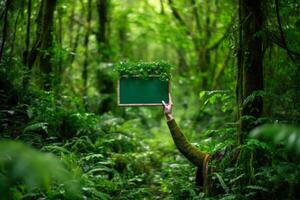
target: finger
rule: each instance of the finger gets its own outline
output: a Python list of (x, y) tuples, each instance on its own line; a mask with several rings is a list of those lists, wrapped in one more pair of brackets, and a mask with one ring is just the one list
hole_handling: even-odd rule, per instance
[(163, 100), (162, 103), (165, 107), (166, 105), (166, 104)]
[(173, 104), (171, 94), (169, 92), (169, 104)]

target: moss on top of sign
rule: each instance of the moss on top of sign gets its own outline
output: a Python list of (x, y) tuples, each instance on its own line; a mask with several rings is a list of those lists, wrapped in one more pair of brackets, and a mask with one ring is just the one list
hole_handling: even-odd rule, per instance
[(127, 77), (137, 76), (146, 79), (152, 76), (157, 76), (162, 80), (166, 81), (170, 80), (171, 76), (171, 65), (168, 63), (164, 61), (159, 61), (157, 62), (121, 62), (117, 65), (116, 66), (116, 71), (118, 71), (119, 75), (122, 76), (129, 76)]

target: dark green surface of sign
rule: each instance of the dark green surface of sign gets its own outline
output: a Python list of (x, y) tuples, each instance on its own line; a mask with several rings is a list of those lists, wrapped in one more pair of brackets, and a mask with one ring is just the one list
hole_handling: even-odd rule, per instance
[(167, 104), (169, 101), (169, 95), (168, 97), (169, 89), (169, 82), (167, 81), (161, 81), (159, 78), (155, 77), (151, 77), (147, 79), (143, 79), (136, 77), (132, 77), (128, 78), (122, 77), (119, 81), (119, 96), (118, 101), (119, 99), (119, 105), (155, 105), (161, 105), (162, 100), (164, 100)]

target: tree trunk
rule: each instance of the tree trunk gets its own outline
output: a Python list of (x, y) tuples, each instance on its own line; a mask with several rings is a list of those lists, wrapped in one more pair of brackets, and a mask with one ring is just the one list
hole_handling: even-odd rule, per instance
[[(261, 0), (239, 0), (239, 18), (240, 24), (239, 41), (238, 64), (237, 91), (237, 98), (239, 109), (239, 113), (240, 125), (238, 133), (238, 142), (242, 145), (245, 135), (258, 124), (253, 123), (261, 116), (263, 109), (263, 105), (262, 98), (254, 94), (257, 91), (263, 90), (263, 67), (262, 34), (260, 34), (263, 25), (262, 6)], [(251, 95), (255, 95), (253, 99), (247, 98)]]
[[(69, 45), (72, 50), (72, 53), (71, 53), (69, 58), (70, 66), (72, 65), (75, 59), (77, 48), (78, 47), (81, 34), (82, 27), (83, 28), (85, 28), (81, 25), (77, 24), (77, 26), (76, 28), (74, 24), (75, 20), (75, 11), (73, 7), (72, 12), (70, 18), (70, 30), (69, 28), (70, 34), (70, 43)], [(81, 0), (82, 7), (82, 11), (80, 15), (80, 19), (82, 19), (84, 16), (84, 4)], [(73, 35), (73, 30), (75, 30), (76, 34), (75, 35), (75, 39)]]
[(17, 13), (17, 14), (14, 24), (14, 29), (11, 42), (11, 47), (10, 52), (9, 59), (8, 63), (12, 63), (12, 60), (15, 53), (14, 50), (15, 50), (16, 40), (17, 30), (22, 9), (19, 9)]
[(87, 27), (84, 40), (84, 49), (85, 47), (84, 59), (82, 75), (83, 83), (83, 99), (85, 107), (86, 111), (87, 109), (87, 92), (88, 74), (88, 61), (89, 47), (89, 43), (90, 29), (91, 19), (92, 15), (91, 14), (92, 0), (88, 0), (87, 18)]
[(37, 19), (37, 28), (36, 32), (37, 34), (37, 38), (32, 49), (26, 59), (27, 65), (30, 70), (35, 62), (37, 66), (38, 78), (38, 82), (41, 88), (45, 89), (47, 91), (51, 89), (51, 79), (50, 75), (52, 71), (52, 66), (53, 50), (51, 49), (53, 42), (53, 37), (52, 35), (53, 33), (54, 13), (56, 6), (56, 0), (43, 0), (41, 3), (40, 10)]
[(98, 29), (96, 37), (98, 42), (98, 51), (101, 56), (101, 60), (104, 61), (108, 61), (110, 52), (108, 36), (108, 27), (109, 23), (108, 16), (109, 6), (110, 0), (97, 0), (97, 8), (99, 24), (99, 29)]
[(30, 41), (31, 22), (30, 17), (31, 19), (31, 0), (28, 0), (27, 7), (27, 19), (26, 34), (25, 45), (26, 43), (26, 48), (23, 55), (23, 63), (24, 65), (28, 66), (29, 55)]
[(186, 75), (188, 71), (188, 63), (187, 65), (185, 50), (183, 48), (179, 47), (180, 48), (176, 48), (176, 50), (178, 58), (178, 71), (179, 75)]
[(128, 45), (128, 38), (127, 34), (129, 30), (129, 26), (127, 13), (125, 13), (121, 15), (120, 24), (119, 22), (118, 27), (119, 45), (121, 57), (122, 59), (127, 58), (130, 56), (130, 45)]
[(8, 27), (8, 12), (11, 1), (12, 0), (7, 0), (5, 5), (4, 18), (4, 22), (2, 32), (2, 39), (0, 49), (0, 63), (2, 58), (4, 51), (5, 44), (6, 40), (6, 36)]
[(54, 13), (56, 5), (56, 0), (44, 0), (43, 3), (43, 12), (41, 24), (41, 28), (40, 43), (41, 41), (40, 49), (39, 53), (37, 57), (37, 63), (42, 76), (41, 87), (46, 90), (50, 90), (51, 86), (51, 79), (50, 74), (52, 71), (52, 64), (51, 60), (53, 56), (53, 50), (51, 49), (53, 42), (53, 38), (52, 33), (53, 35)]
[(27, 24), (26, 29), (25, 50), (23, 54), (23, 65), (27, 67), (27, 68), (24, 75), (23, 74), (22, 86), (24, 91), (26, 91), (30, 78), (29, 74), (31, 69), (29, 68), (30, 50), (30, 41), (31, 23), (31, 4), (32, 4), (31, 0), (28, 0), (27, 5)]

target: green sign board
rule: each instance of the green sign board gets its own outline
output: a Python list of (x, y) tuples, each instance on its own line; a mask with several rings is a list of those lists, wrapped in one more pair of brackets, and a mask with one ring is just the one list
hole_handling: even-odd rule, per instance
[(121, 77), (118, 82), (118, 106), (155, 106), (162, 105), (162, 100), (168, 103), (169, 101), (169, 81), (163, 81), (156, 77), (151, 77), (144, 79), (137, 77)]

